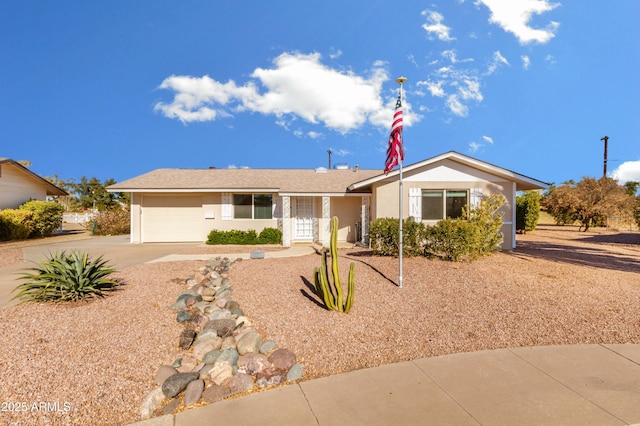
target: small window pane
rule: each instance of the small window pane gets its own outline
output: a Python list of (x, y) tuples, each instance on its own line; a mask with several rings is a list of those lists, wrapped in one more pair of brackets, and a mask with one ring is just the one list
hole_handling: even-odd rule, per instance
[(272, 194), (254, 194), (254, 219), (272, 219)]
[(252, 194), (233, 194), (234, 212), (234, 218), (239, 219), (252, 219)]
[(463, 208), (467, 205), (467, 191), (447, 191), (446, 196), (446, 206), (447, 212), (446, 216), (452, 218), (457, 218), (462, 217), (463, 212)]
[(443, 191), (422, 191), (422, 220), (439, 220), (443, 219)]

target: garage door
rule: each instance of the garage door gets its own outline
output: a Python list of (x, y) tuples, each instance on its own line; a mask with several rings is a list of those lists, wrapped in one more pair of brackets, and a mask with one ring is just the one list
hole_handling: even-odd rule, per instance
[(207, 239), (203, 232), (203, 201), (202, 196), (152, 196), (144, 195), (142, 202), (141, 216), (142, 234), (142, 242), (201, 242)]

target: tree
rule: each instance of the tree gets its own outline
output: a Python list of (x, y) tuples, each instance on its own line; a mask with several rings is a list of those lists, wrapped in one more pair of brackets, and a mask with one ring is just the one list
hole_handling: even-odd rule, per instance
[(633, 213), (634, 205), (634, 197), (630, 196), (626, 188), (620, 185), (613, 179), (606, 177), (598, 179), (590, 177), (585, 177), (575, 185), (569, 184), (564, 184), (558, 187), (551, 187), (543, 201), (543, 205), (554, 218), (558, 224), (573, 223), (576, 219), (580, 224), (580, 228), (584, 228), (585, 233), (592, 226), (604, 223), (608, 216), (625, 216)]
[(635, 204), (633, 214), (633, 218), (635, 221), (637, 226), (640, 228), (640, 195), (636, 195), (640, 186), (640, 182), (634, 181), (629, 181), (624, 184), (624, 186), (628, 194), (635, 199)]
[(536, 229), (540, 214), (540, 202), (541, 196), (538, 191), (526, 191), (521, 195), (516, 197), (516, 230), (522, 232), (532, 231)]

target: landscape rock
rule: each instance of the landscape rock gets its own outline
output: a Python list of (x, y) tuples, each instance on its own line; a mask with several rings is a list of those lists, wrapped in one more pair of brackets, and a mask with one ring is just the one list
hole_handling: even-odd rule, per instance
[(272, 365), (265, 354), (248, 353), (239, 357), (237, 363), (239, 371), (248, 374), (255, 375), (262, 372), (266, 368)]
[(211, 330), (216, 330), (218, 336), (224, 337), (230, 335), (233, 330), (234, 330), (236, 325), (235, 320), (230, 319), (230, 311), (220, 311), (223, 312), (227, 312), (229, 315), (229, 319), (212, 319), (207, 322), (204, 327), (202, 331)]
[(291, 351), (287, 349), (281, 348), (273, 352), (268, 358), (275, 368), (279, 370), (288, 371), (296, 362), (296, 355)]
[(237, 350), (239, 354), (243, 355), (247, 353), (258, 353), (263, 340), (262, 335), (254, 331), (250, 331), (242, 335), (237, 341)]
[(252, 390), (254, 386), (254, 378), (250, 374), (239, 373), (234, 376), (231, 379), (228, 386), (231, 393), (232, 394), (248, 391)]
[(276, 344), (273, 340), (265, 340), (262, 344), (259, 351), (262, 354), (266, 354), (271, 352), (276, 349), (277, 345)]
[(185, 408), (186, 407), (193, 405), (200, 400), (204, 390), (205, 384), (204, 380), (198, 379), (192, 381), (187, 385), (183, 400)]
[(252, 259), (264, 259), (265, 255), (263, 251), (261, 250), (255, 250), (251, 252), (250, 257)]
[(236, 366), (238, 361), (239, 355), (238, 351), (234, 348), (228, 348), (224, 350), (223, 350), (220, 355), (216, 361), (217, 362), (227, 362), (232, 366)]
[(199, 378), (199, 373), (193, 372), (187, 373), (177, 373), (168, 377), (161, 386), (164, 396), (168, 398), (173, 398), (185, 389), (190, 382)]
[(203, 393), (202, 397), (206, 402), (210, 403), (214, 403), (222, 400), (231, 394), (229, 388), (223, 387), (216, 384), (212, 384), (212, 385), (206, 388)]
[(198, 342), (193, 346), (193, 355), (196, 359), (204, 361), (204, 356), (208, 353), (215, 350), (219, 350), (221, 346), (222, 339), (218, 337), (213, 338)]
[(214, 350), (212, 350), (204, 354), (202, 358), (202, 362), (209, 365), (215, 363), (218, 359), (222, 351), (218, 349)]
[(156, 410), (160, 407), (165, 398), (161, 385), (146, 395), (140, 407), (140, 415), (142, 420), (145, 420), (151, 418)]
[(192, 320), (192, 316), (189, 311), (185, 310), (181, 310), (179, 311), (178, 311), (176, 319), (178, 323), (183, 323), (187, 321), (191, 321)]
[(282, 383), (286, 380), (286, 372), (273, 367), (270, 367), (265, 369), (260, 373), (255, 377), (257, 377), (256, 384), (260, 387), (264, 388), (265, 387), (274, 386), (278, 385)]
[(167, 365), (163, 365), (158, 368), (158, 369), (155, 376), (155, 381), (160, 387), (168, 377), (174, 374), (178, 373), (178, 371), (173, 367)]
[(302, 378), (303, 368), (304, 367), (300, 364), (294, 364), (289, 370), (286, 377), (287, 381), (291, 382), (299, 380)]
[(183, 331), (180, 336), (179, 341), (179, 346), (181, 349), (185, 349), (185, 350), (190, 348), (193, 342), (196, 335), (195, 331), (192, 328), (188, 327), (183, 330)]
[(181, 359), (181, 363), (180, 366), (176, 367), (176, 368), (179, 373), (184, 373), (193, 371), (193, 370), (197, 364), (197, 360), (189, 356), (186, 356)]
[(233, 373), (233, 369), (231, 365), (227, 362), (223, 361), (217, 361), (209, 371), (209, 376), (212, 382), (218, 385), (221, 385), (226, 382), (232, 377)]
[(180, 399), (173, 399), (163, 407), (161, 412), (163, 416), (164, 415), (173, 414), (175, 410), (179, 407), (180, 403)]

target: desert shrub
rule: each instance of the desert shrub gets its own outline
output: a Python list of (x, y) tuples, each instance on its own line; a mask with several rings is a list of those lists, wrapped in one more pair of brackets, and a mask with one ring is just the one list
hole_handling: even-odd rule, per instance
[(5, 240), (24, 239), (29, 238), (34, 229), (33, 212), (28, 210), (12, 209), (5, 209), (0, 212), (0, 239)]
[(498, 251), (503, 240), (503, 235), (500, 230), (503, 222), (502, 220), (503, 212), (499, 211), (506, 201), (503, 195), (493, 194), (483, 198), (478, 206), (469, 210), (468, 214), (469, 222), (475, 225), (476, 230), (473, 249), (478, 255), (483, 256)]
[(533, 231), (537, 226), (540, 214), (540, 204), (541, 196), (539, 192), (533, 191), (526, 191), (523, 195), (516, 197), (516, 230), (522, 232)]
[(103, 297), (106, 292), (115, 290), (119, 283), (105, 277), (115, 271), (104, 262), (101, 256), (91, 262), (87, 253), (81, 253), (74, 251), (68, 254), (63, 251), (54, 255), (50, 253), (46, 260), (35, 261), (36, 266), (28, 269), (22, 275), (19, 279), (25, 281), (13, 290), (19, 292), (12, 298), (30, 301), (76, 301), (94, 297)]
[(30, 237), (42, 237), (47, 236), (59, 229), (62, 223), (64, 208), (61, 204), (51, 201), (32, 200), (19, 206), (19, 210), (25, 210), (33, 212), (33, 226)]
[(245, 245), (258, 244), (258, 236), (255, 230), (250, 230), (244, 231), (238, 230), (222, 231), (213, 229), (209, 234), (206, 243), (212, 245)]
[(95, 235), (117, 235), (128, 234), (130, 231), (130, 211), (127, 209), (115, 209), (113, 210), (100, 211), (96, 216), (94, 220), (86, 223), (84, 227)]
[(427, 227), (425, 233), (425, 247), (424, 252), (426, 256), (433, 257), (439, 257), (443, 259), (452, 261), (469, 260), (475, 257), (474, 248), (477, 244), (478, 236), (478, 230), (475, 224), (463, 219), (453, 219), (450, 218), (440, 221), (435, 225)]
[(275, 228), (268, 228), (263, 229), (260, 233), (258, 237), (258, 244), (281, 244), (282, 233), (279, 229)]
[[(394, 218), (380, 218), (371, 222), (369, 230), (370, 243), (374, 254), (388, 256), (397, 256), (399, 252), (399, 220)], [(410, 256), (417, 256), (423, 253), (425, 225), (421, 222), (417, 222), (411, 218), (403, 220), (403, 255)]]

